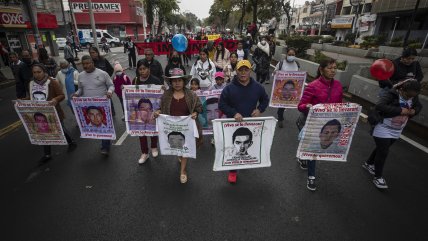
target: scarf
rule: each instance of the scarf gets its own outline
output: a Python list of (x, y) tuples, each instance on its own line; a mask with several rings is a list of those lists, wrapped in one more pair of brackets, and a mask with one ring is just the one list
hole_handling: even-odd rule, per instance
[(270, 53), (269, 45), (266, 43), (264, 46), (259, 42), (257, 45), (257, 47), (267, 54), (269, 57)]
[(74, 78), (74, 73), (75, 69), (71, 67), (70, 66), (66, 74), (65, 75), (65, 84), (67, 95), (67, 105), (72, 106), (71, 103), (71, 95), (75, 93)]

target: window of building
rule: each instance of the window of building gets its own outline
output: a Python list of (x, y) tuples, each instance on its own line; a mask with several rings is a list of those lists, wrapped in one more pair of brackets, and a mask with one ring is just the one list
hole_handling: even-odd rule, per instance
[(361, 14), (363, 9), (363, 5), (358, 6), (360, 7), (354, 6), (352, 6), (352, 14), (356, 14), (358, 8), (358, 14)]
[(35, 7), (38, 9), (45, 9), (45, 4), (44, 0), (35, 0), (34, 3)]
[(351, 7), (353, 6), (346, 6), (348, 7), (343, 7), (342, 12), (341, 16), (342, 15), (347, 15), (351, 14)]
[(303, 11), (303, 13), (307, 13), (307, 8), (304, 8)]

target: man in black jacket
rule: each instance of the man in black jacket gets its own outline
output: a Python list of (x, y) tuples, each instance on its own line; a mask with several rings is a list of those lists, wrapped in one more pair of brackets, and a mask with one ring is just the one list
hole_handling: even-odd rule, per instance
[(155, 58), (154, 60), (154, 53), (152, 49), (148, 48), (144, 50), (145, 58), (148, 62), (150, 65), (150, 73), (161, 80), (163, 84), (163, 74), (164, 76), (163, 68), (159, 61), (158, 62)]
[(29, 51), (25, 50), (23, 51), (22, 52), (22, 61), (23, 63), (19, 66), (18, 75), (19, 76), (16, 80), (16, 95), (18, 99), (26, 97), (29, 90), (28, 89), (29, 82), (30, 82), (33, 76), (32, 71), (32, 66), (38, 62), (32, 59), (31, 55), (30, 55)]
[(136, 62), (136, 48), (134, 43), (131, 38), (132, 37), (128, 37), (127, 40), (128, 41), (124, 43), (125, 52), (128, 52), (129, 66), (130, 69), (135, 68), (137, 63)]

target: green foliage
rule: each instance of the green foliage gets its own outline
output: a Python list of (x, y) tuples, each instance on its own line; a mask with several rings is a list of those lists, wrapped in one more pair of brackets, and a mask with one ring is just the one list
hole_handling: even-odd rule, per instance
[(168, 18), (170, 18), (173, 13), (173, 11), (175, 11), (179, 10), (179, 8), (177, 0), (144, 0), (144, 5), (146, 6), (147, 20), (147, 21), (149, 25), (153, 25), (153, 12), (158, 11), (159, 15), (159, 20), (158, 33), (162, 29), (162, 25), (164, 21)]
[(325, 43), (331, 43), (336, 39), (332, 36), (330, 36), (322, 38), (322, 42)]
[(363, 39), (364, 40), (360, 45), (360, 47), (366, 49), (374, 47), (378, 47), (380, 45), (385, 43), (386, 39), (386, 35), (371, 35), (369, 36), (364, 36)]
[(389, 46), (394, 47), (402, 47), (403, 45), (403, 41), (392, 41), (389, 45)]
[(422, 48), (422, 44), (418, 42), (419, 43), (412, 43), (408, 44), (408, 47), (416, 49), (421, 49)]
[[(315, 50), (315, 55), (309, 60), (311, 60), (316, 63), (320, 63), (325, 60), (328, 59), (330, 59), (330, 57), (329, 57), (324, 54), (319, 50)], [(347, 65), (347, 61), (345, 60), (343, 61), (336, 61), (337, 67), (340, 70), (345, 70), (345, 69)]]
[(312, 43), (317, 43), (320, 38), (320, 36), (304, 36), (292, 35), (294, 36), (289, 36), (285, 37), (285, 39), (287, 46), (295, 48), (297, 57), (304, 57), (306, 54), (306, 50), (310, 48)]
[(348, 42), (353, 43), (355, 42), (356, 34), (352, 33), (349, 33), (345, 35), (345, 41)]
[(336, 40), (338, 41), (333, 41), (332, 45), (337, 46), (345, 47), (348, 46), (348, 43), (344, 41)]

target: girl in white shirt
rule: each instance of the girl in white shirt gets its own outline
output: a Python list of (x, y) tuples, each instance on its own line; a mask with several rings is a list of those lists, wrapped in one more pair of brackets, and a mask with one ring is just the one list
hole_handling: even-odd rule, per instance
[(194, 65), (192, 67), (190, 74), (191, 74), (193, 78), (198, 78), (200, 82), (200, 86), (202, 91), (208, 90), (215, 82), (214, 80), (214, 76), (216, 71), (215, 65), (208, 57), (208, 51), (206, 48), (202, 48), (200, 52), (200, 59), (196, 61)]

